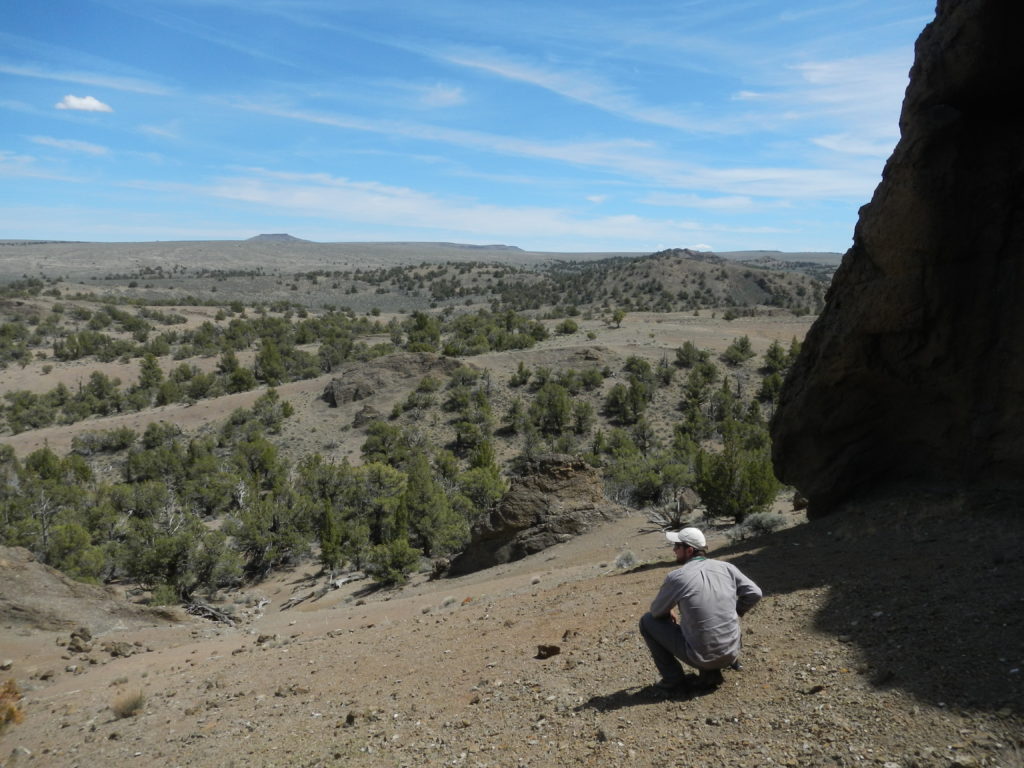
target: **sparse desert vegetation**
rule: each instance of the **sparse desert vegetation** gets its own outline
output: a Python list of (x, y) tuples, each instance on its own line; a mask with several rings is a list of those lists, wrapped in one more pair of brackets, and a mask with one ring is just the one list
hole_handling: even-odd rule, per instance
[[(29, 548), (43, 561), (79, 579), (137, 584), (157, 603), (195, 600), (312, 557), (328, 571), (360, 570), (386, 584), (402, 582), (426, 560), (450, 556), (466, 545), (471, 527), (494, 507), (523, 462), (543, 453), (581, 454), (604, 475), (609, 496), (634, 508), (667, 505), (684, 486), (699, 488), (712, 515), (735, 521), (770, 507), (779, 489), (770, 471), (766, 420), (810, 312), (824, 296), (821, 268), (783, 271), (675, 249), (644, 257), (536, 264), (452, 262), (281, 272), (280, 262), (223, 268), (160, 262), (126, 271), (117, 268), (73, 286), (55, 275), (21, 276), (2, 288), (2, 335), (5, 508), (0, 542)], [(357, 377), (374, 370), (389, 396), (361, 397), (360, 427), (343, 424), (311, 441), (324, 401), (291, 402), (286, 389), (309, 381), (309, 395), (338, 375)], [(464, 361), (446, 373), (425, 371), (413, 381), (383, 363), (395, 356), (426, 353)], [(746, 331), (723, 347), (717, 337), (745, 318), (759, 327), (761, 359)], [(714, 331), (710, 347), (684, 333), (689, 322)], [(177, 414), (202, 402), (205, 416), (185, 428)], [(67, 448), (55, 451), (50, 437), (62, 434)], [(786, 331), (767, 340), (773, 323)]]
[[(766, 422), (811, 319), (800, 306), (716, 301), (735, 265), (696, 261), (707, 286), (698, 299), (648, 295), (660, 269), (685, 255), (611, 260), (579, 285), (528, 265), (409, 264), (410, 271), (362, 267), (356, 276), (276, 274), (280, 266), (231, 267), (231, 275), (180, 265), (69, 283), (54, 276), (20, 277), (5, 288), (0, 504), (3, 539), (80, 581), (57, 581), (19, 559), (0, 557), (21, 602), (40, 595), (1, 630), (23, 698), (10, 697), (5, 742), (60, 766), (115, 761), (140, 753), (175, 764), (222, 765), (226, 757), (261, 764), (433, 765), (504, 764), (511, 743), (528, 764), (662, 764), (666, 716), (683, 722), (686, 742), (726, 765), (861, 763), (866, 759), (947, 768), (946, 743), (958, 761), (1009, 756), (1015, 714), (990, 714), (1013, 703), (1013, 675), (1001, 668), (933, 680), (921, 667), (934, 657), (922, 612), (955, 610), (955, 602), (920, 605), (900, 624), (900, 591), (880, 596), (854, 529), (793, 527), (801, 518), (769, 472)], [(773, 593), (747, 622), (747, 668), (714, 696), (653, 706), (637, 692), (654, 678), (634, 626), (668, 562), (652, 520), (698, 523), (708, 528), (716, 555), (735, 558)], [(532, 458), (555, 452), (580, 455), (600, 474), (606, 494), (634, 512), (521, 561), (456, 578), (437, 578)], [(95, 632), (40, 629), (57, 609)], [(740, 267), (770, 284), (802, 283), (806, 277)], [(889, 661), (892, 642), (926, 649), (920, 660)], [(699, 490), (705, 502), (695, 513), (675, 501), (685, 487)], [(934, 577), (897, 558), (912, 585)], [(889, 674), (902, 674), (907, 691), (877, 687)], [(760, 553), (768, 533), (783, 558)], [(620, 305), (600, 294), (603, 285), (619, 287)], [(969, 700), (990, 702), (987, 714), (974, 714)], [(992, 560), (979, 539), (975, 561)], [(538, 646), (560, 651), (538, 661)], [(950, 687), (964, 692), (950, 708)]]

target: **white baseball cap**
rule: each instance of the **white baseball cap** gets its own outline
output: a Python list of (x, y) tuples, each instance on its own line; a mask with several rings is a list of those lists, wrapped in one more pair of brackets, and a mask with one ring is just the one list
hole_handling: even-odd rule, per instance
[(685, 544), (696, 549), (705, 550), (707, 546), (705, 536), (699, 529), (693, 527), (689, 527), (676, 531), (666, 531), (665, 535), (669, 542)]

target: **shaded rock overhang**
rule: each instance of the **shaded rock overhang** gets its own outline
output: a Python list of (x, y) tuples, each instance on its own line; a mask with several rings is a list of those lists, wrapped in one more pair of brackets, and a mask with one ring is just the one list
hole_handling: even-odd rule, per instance
[(1024, 120), (1019, 102), (1024, 81), (1024, 4), (1016, 0), (941, 0), (934, 21), (921, 33), (900, 120), (901, 137), (870, 203), (862, 207), (853, 242), (833, 280), (823, 312), (809, 332), (800, 355), (787, 379), (771, 426), (776, 475), (808, 496), (811, 516), (829, 512), (847, 498), (891, 484), (924, 483), (932, 486), (1024, 490)]

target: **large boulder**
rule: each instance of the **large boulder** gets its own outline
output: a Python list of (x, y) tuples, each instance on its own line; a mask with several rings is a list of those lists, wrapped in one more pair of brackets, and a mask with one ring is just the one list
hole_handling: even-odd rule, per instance
[(383, 377), (378, 373), (351, 372), (343, 376), (332, 378), (326, 386), (322, 398), (333, 407), (338, 407), (344, 404), (368, 398), (381, 389), (386, 383)]
[(776, 473), (810, 499), (809, 515), (823, 514), (859, 491), (906, 482), (944, 487), (1024, 489), (1024, 210), (1024, 116), (1017, 99), (1024, 76), (1024, 49), (1019, 40), (1024, 24), (1024, 4), (1017, 0), (939, 0), (936, 19), (921, 34), (900, 121), (901, 137), (871, 202), (861, 209), (852, 248), (846, 253), (827, 296), (825, 309), (810, 331), (784, 387), (772, 427)]
[(473, 529), (470, 543), (462, 553), (451, 562), (450, 575), (458, 575), (517, 560), (569, 539), (590, 529), (599, 522), (617, 517), (626, 511), (606, 498), (600, 474), (580, 458), (561, 454), (551, 454), (529, 462), (521, 476), (513, 480), (510, 489), (490, 515)]

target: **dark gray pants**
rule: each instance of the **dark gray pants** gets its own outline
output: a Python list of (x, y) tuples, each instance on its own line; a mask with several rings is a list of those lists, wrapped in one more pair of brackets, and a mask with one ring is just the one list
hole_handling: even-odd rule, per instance
[(648, 647), (654, 662), (663, 680), (672, 683), (683, 681), (684, 673), (680, 660), (690, 664), (687, 643), (678, 625), (669, 617), (655, 617), (649, 611), (640, 619), (640, 632)]

